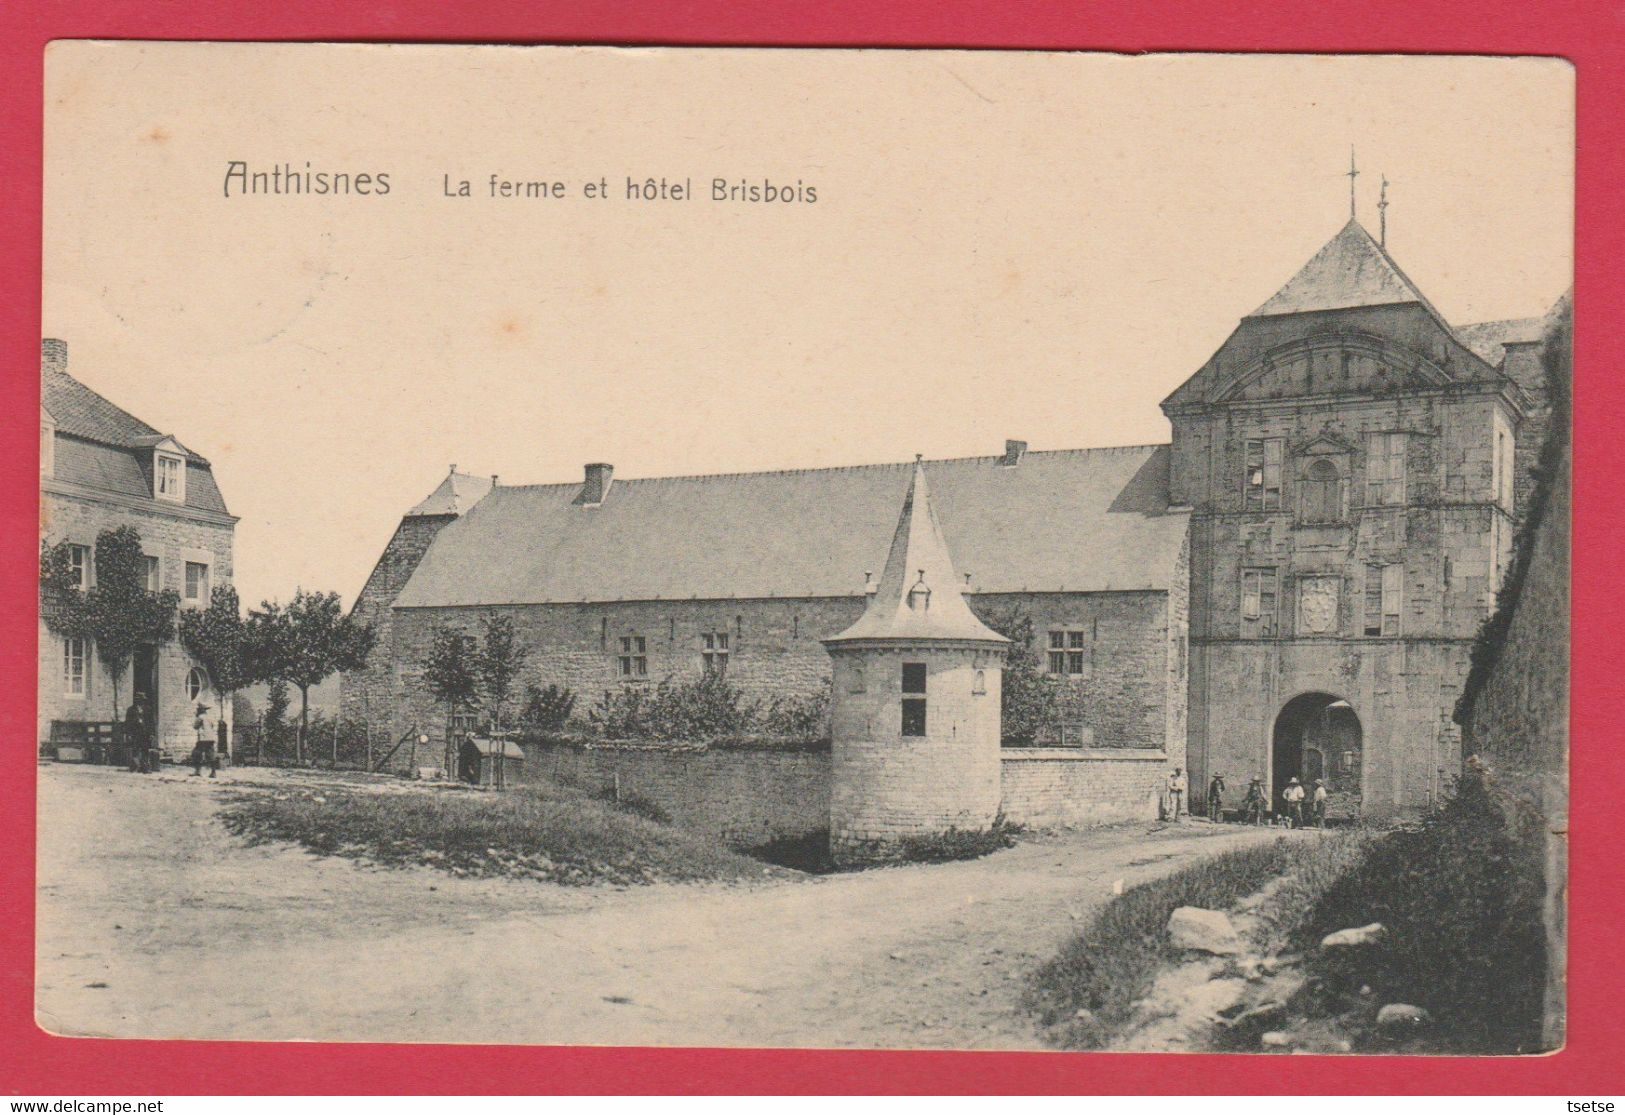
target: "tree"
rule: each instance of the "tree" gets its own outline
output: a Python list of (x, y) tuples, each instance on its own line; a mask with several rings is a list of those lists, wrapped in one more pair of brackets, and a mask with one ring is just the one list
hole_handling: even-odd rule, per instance
[[(472, 637), (457, 629), (442, 626), (432, 630), (430, 651), (424, 661), (424, 681), (430, 692), (446, 708), (446, 770), (449, 775), (456, 769), (450, 722), (459, 709), (473, 707), (477, 701), (480, 689), (479, 656)], [(412, 743), (415, 749), (417, 734), (414, 730)]]
[(1015, 604), (992, 609), (982, 618), (989, 627), (1010, 640), (1002, 673), (1001, 695), (1002, 744), (1009, 746), (1032, 746), (1044, 731), (1054, 726), (1060, 685), (1043, 670), (1042, 651), (1035, 647), (1035, 628), (1030, 615)]
[(251, 664), (247, 644), (246, 626), (241, 615), (238, 594), (230, 584), (214, 586), (208, 608), (182, 612), (179, 623), (180, 641), (189, 654), (203, 666), (224, 710), (236, 691), (251, 682)]
[(96, 653), (111, 681), (112, 719), (120, 718), (120, 683), (138, 647), (168, 642), (174, 635), (174, 619), (180, 601), (174, 590), (148, 591), (145, 558), (138, 531), (127, 525), (98, 533), (94, 554), (94, 582), (87, 592), (80, 589), (72, 571), (67, 543), (43, 548), (41, 562), (42, 613), (49, 629), (63, 637), (88, 639), (94, 642)]
[(494, 732), (500, 731), (502, 711), (515, 679), (528, 657), (528, 650), (517, 642), (513, 623), (509, 617), (498, 615), (488, 615), (482, 619), (483, 641), (477, 660), (477, 669), (481, 691), (486, 698)]
[(266, 743), (278, 740), (286, 729), (286, 718), (288, 709), (291, 703), (287, 683), (279, 678), (272, 678), (268, 684), (267, 704), (262, 726), (263, 736), (260, 746), (263, 755)]
[(343, 612), (337, 593), (308, 592), (300, 589), (286, 606), (268, 600), (249, 614), (246, 631), (251, 676), (268, 680), (279, 679), (301, 691), (301, 713), (294, 757), (302, 761), (309, 719), (309, 689), (334, 673), (354, 671), (363, 667), (377, 639), (372, 627)]

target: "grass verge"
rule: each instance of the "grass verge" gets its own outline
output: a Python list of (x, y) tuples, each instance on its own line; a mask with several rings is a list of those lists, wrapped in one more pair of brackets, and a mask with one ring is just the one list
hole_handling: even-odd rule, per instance
[(1058, 956), (1037, 972), (1025, 998), (1026, 1007), (1037, 1015), (1050, 1042), (1063, 1048), (1100, 1049), (1131, 1024), (1135, 1003), (1147, 995), (1159, 971), (1181, 955), (1167, 943), (1166, 924), (1174, 909), (1186, 905), (1227, 912), (1245, 898), (1269, 888), (1266, 898), (1252, 912), (1265, 943), (1283, 942), (1359, 854), (1364, 837), (1352, 834), (1328, 834), (1314, 839), (1278, 839), (1269, 844), (1225, 852), (1129, 890), (1107, 903), (1086, 930), (1066, 945)]
[(1050, 1043), (1066, 1048), (1099, 1049), (1129, 1022), (1134, 1003), (1148, 992), (1159, 968), (1176, 955), (1167, 942), (1166, 927), (1171, 912), (1182, 905), (1224, 910), (1285, 872), (1295, 852), (1284, 837), (1270, 843), (1219, 854), (1156, 880), (1130, 888), (1104, 905), (1087, 929), (1065, 946), (1057, 957), (1037, 971), (1025, 997), (1025, 1006), (1037, 1015)]
[[(1509, 1054), (1541, 1051), (1546, 948), (1542, 903), (1545, 887), (1539, 818), (1523, 813), (1471, 774), (1462, 779), (1450, 804), (1416, 828), (1392, 832), (1372, 841), (1361, 861), (1332, 884), (1293, 933), (1317, 992), (1306, 1005), (1311, 1016), (1337, 1017), (1361, 1051)], [(1413, 1003), (1430, 1011), (1431, 1024), (1400, 1044), (1376, 1031), (1372, 1021), (1376, 1005), (1391, 1002)], [(1372, 946), (1323, 952), (1315, 948), (1324, 935), (1343, 927), (1381, 921), (1387, 932)]]
[(526, 877), (570, 885), (743, 880), (786, 872), (733, 852), (721, 845), (568, 786), (539, 781), (502, 793), (447, 789), (365, 792), (327, 786), (235, 794), (224, 806), (221, 817), (228, 830), (254, 843), (289, 841), (316, 853), (364, 859), (391, 866), (425, 865), (461, 875)]

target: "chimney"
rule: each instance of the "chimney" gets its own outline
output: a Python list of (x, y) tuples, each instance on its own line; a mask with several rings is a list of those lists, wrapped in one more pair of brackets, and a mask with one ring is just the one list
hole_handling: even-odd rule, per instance
[(603, 503), (612, 482), (613, 472), (613, 465), (606, 463), (588, 463), (584, 470), (584, 483), (578, 502), (586, 506), (597, 506)]
[(1028, 442), (1020, 440), (1006, 439), (1004, 454), (999, 464), (1004, 467), (1013, 467), (1017, 465), (1027, 450)]
[(54, 371), (66, 373), (68, 357), (67, 342), (54, 338), (42, 338), (42, 371)]

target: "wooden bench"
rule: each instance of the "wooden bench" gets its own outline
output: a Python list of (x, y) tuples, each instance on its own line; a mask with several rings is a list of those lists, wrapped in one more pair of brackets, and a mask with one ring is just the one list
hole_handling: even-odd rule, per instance
[(109, 721), (88, 721), (52, 720), (50, 724), (50, 737), (41, 747), (42, 756), (65, 762), (86, 762), (100, 764), (118, 762), (122, 757), (119, 753), (122, 749), (122, 730), (119, 724)]

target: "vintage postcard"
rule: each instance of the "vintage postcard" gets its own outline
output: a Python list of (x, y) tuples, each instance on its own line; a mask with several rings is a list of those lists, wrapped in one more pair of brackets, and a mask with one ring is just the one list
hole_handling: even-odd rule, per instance
[(1564, 1044), (1574, 70), (1559, 59), (59, 41), (46, 55), (40, 542), (37, 1022), (61, 1036), (384, 1042), (1531, 1055)]

